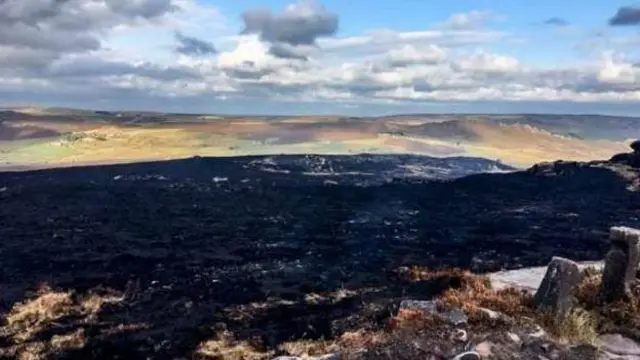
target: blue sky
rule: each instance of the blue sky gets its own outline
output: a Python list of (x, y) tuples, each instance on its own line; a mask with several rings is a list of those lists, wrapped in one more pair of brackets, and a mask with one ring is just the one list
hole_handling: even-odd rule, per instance
[[(455, 14), (463, 14), (475, 10), (491, 12), (497, 17), (485, 27), (510, 32), (526, 39), (526, 45), (516, 46), (512, 44), (492, 44), (491, 47), (527, 60), (553, 63), (567, 59), (575, 59), (581, 56), (580, 52), (573, 49), (577, 42), (584, 39), (590, 33), (606, 31), (616, 34), (639, 34), (640, 28), (610, 28), (607, 23), (609, 19), (619, 8), (634, 4), (624, 1), (586, 0), (566, 0), (562, 1), (544, 0), (535, 1), (529, 0), (447, 0), (443, 1), (411, 0), (386, 1), (380, 0), (324, 0), (321, 4), (340, 15), (340, 25), (337, 36), (356, 36), (364, 32), (381, 29), (389, 29), (397, 31), (414, 31), (428, 28), (447, 19)], [(234, 26), (242, 28), (240, 14), (247, 9), (256, 8), (267, 8), (277, 13), (292, 2), (285, 0), (240, 0), (234, 1), (202, 0), (216, 7), (229, 17)], [(541, 26), (545, 21), (556, 18), (567, 21), (568, 26)]]
[[(324, 0), (321, 4), (339, 14), (341, 20), (340, 35), (355, 35), (370, 29), (381, 28), (389, 28), (401, 31), (408, 31), (427, 27), (436, 22), (440, 22), (454, 14), (468, 12), (474, 10), (488, 10), (504, 16), (503, 24), (512, 30), (525, 29), (528, 24), (536, 24), (553, 17), (559, 17), (574, 23), (590, 27), (606, 27), (608, 18), (614, 14), (618, 8), (634, 4), (624, 1), (586, 0), (565, 0), (561, 2), (550, 0), (473, 0), (448, 0), (444, 1), (418, 0), (398, 0), (394, 1), (374, 0)], [(286, 0), (237, 0), (233, 1), (203, 0), (203, 2), (217, 7), (230, 16), (238, 15), (247, 9), (265, 7), (277, 12), (292, 3)]]
[(103, 0), (70, 0), (60, 4), (53, 1), (24, 4), (17, 0), (0, 3), (0, 105), (51, 105), (113, 109), (136, 109), (236, 113), (324, 113), (358, 115), (427, 112), (542, 112), (639, 114), (640, 104), (640, 4), (621, 1), (479, 0), (420, 1), (256, 0), (141, 0), (134, 3), (108, 2), (101, 8), (93, 5)]

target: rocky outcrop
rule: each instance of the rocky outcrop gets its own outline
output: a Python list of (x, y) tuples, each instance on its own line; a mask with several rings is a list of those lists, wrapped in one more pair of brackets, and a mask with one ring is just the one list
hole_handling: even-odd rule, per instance
[[(611, 227), (609, 232), (612, 248), (604, 261), (579, 264), (566, 258), (553, 257), (543, 276), (542, 269), (521, 269), (523, 274), (529, 271), (524, 283), (511, 282), (507, 284), (495, 278), (495, 274), (489, 275), (490, 281), (502, 291), (507, 287), (516, 287), (529, 294), (532, 286), (537, 285), (532, 304), (536, 311), (523, 316), (507, 315), (489, 308), (478, 308), (469, 298), (463, 301), (469, 321), (457, 322), (451, 320), (451, 308), (447, 312), (438, 310), (437, 301), (403, 301), (399, 310), (415, 310), (440, 317), (450, 328), (452, 342), (447, 345), (448, 351), (443, 358), (454, 358), (467, 356), (474, 359), (551, 359), (640, 360), (640, 345), (636, 333), (630, 330), (629, 334), (623, 335), (629, 328), (601, 326), (605, 323), (597, 319), (608, 314), (604, 309), (612, 304), (596, 305), (597, 301), (592, 303), (596, 308), (589, 307), (589, 301), (585, 302), (584, 286), (594, 279), (600, 279), (598, 273), (602, 272), (602, 280), (593, 287), (596, 301), (599, 287), (605, 301), (625, 300), (633, 304), (632, 294), (638, 294), (634, 284), (636, 280), (639, 257), (640, 230), (626, 227)], [(539, 312), (550, 312), (554, 315), (555, 326), (548, 322), (546, 316)], [(478, 326), (478, 314), (482, 316), (485, 326)], [(521, 322), (524, 317), (534, 322)], [(535, 323), (546, 326), (544, 330)], [(464, 347), (458, 347), (458, 343), (463, 343)], [(518, 280), (517, 276), (508, 279)], [(589, 271), (582, 271), (587, 266)], [(527, 328), (528, 324), (534, 328)]]
[(629, 296), (629, 287), (631, 283), (635, 278), (640, 258), (639, 245), (640, 247), (640, 230), (624, 227), (613, 227), (610, 232), (611, 248), (605, 258), (605, 267), (600, 292), (601, 300), (608, 303), (621, 300)]
[(640, 167), (640, 140), (636, 140), (629, 145), (633, 151), (629, 153), (623, 153), (614, 155), (610, 160), (610, 162), (625, 164), (634, 167)]

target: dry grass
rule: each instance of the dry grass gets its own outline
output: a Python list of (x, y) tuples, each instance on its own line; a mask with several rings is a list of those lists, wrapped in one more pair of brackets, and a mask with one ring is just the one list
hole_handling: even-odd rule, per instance
[(391, 334), (398, 332), (409, 331), (421, 331), (428, 328), (430, 331), (441, 330), (450, 326), (448, 322), (442, 317), (435, 315), (427, 316), (423, 311), (417, 310), (410, 310), (404, 309), (399, 311), (396, 315), (386, 320), (386, 330)]
[(344, 333), (340, 338), (340, 345), (345, 348), (358, 349), (369, 348), (381, 345), (389, 341), (389, 337), (388, 333), (381, 331), (371, 331), (357, 330), (359, 331), (348, 332)]
[(341, 336), (333, 340), (315, 340), (317, 341), (304, 340), (289, 342), (282, 344), (277, 350), (290, 356), (297, 356), (303, 358), (326, 355), (326, 354), (339, 353), (342, 359), (351, 359), (356, 358), (362, 351), (377, 348), (389, 347), (400, 338), (407, 338), (411, 336), (405, 333), (409, 330), (416, 329), (416, 326), (411, 326), (407, 323), (401, 328), (396, 329), (392, 332), (384, 330), (372, 331), (360, 330), (343, 333)]
[(553, 334), (560, 343), (567, 344), (583, 344), (596, 345), (596, 339), (598, 335), (598, 316), (596, 313), (580, 308), (573, 308), (568, 314), (564, 321), (551, 328)]
[(319, 356), (339, 351), (340, 349), (339, 342), (323, 340), (299, 340), (281, 344), (278, 348), (280, 350), (291, 356), (297, 356), (301, 357), (310, 356)]
[(16, 304), (6, 318), (7, 325), (11, 327), (16, 327), (25, 330), (36, 327), (42, 324), (57, 320), (61, 317), (70, 314), (74, 304), (71, 293), (59, 292), (52, 291), (43, 293), (35, 299)]
[[(12, 308), (3, 318), (3, 323), (0, 329), (0, 336), (9, 345), (0, 349), (0, 357), (4, 356), (19, 359), (47, 359), (58, 353), (85, 347), (89, 340), (86, 335), (86, 329), (96, 322), (103, 307), (108, 304), (119, 304), (125, 299), (114, 291), (109, 291), (100, 295), (92, 292), (83, 295), (68, 291), (57, 291), (43, 284), (34, 294), (23, 301), (15, 304)], [(114, 333), (125, 331), (126, 324), (112, 329), (107, 329)], [(55, 335), (43, 336), (43, 331), (56, 328)]]
[(340, 289), (334, 292), (320, 293), (313, 293), (305, 294), (304, 298), (306, 302), (310, 304), (331, 303), (337, 303), (345, 299), (358, 295), (358, 292), (347, 289)]
[(443, 269), (432, 269), (414, 266), (408, 269), (399, 270), (400, 275), (406, 279), (412, 281), (430, 281), (448, 279), (459, 282), (460, 287), (474, 286), (485, 287), (490, 287), (490, 280), (485, 277), (476, 275), (468, 271), (457, 268)]
[[(531, 294), (511, 288), (496, 290), (492, 289), (489, 279), (460, 269), (433, 270), (416, 267), (399, 272), (407, 280), (417, 282), (432, 282), (445, 291), (435, 298), (439, 310), (462, 309), (469, 314), (468, 331), (478, 334), (489, 333), (508, 329), (513, 326), (539, 324), (560, 344), (594, 344), (599, 331), (613, 327), (638, 328), (640, 324), (640, 287), (634, 287), (634, 297), (628, 302), (602, 307), (598, 301), (598, 292), (601, 278), (598, 272), (586, 271), (582, 281), (575, 291), (576, 304), (565, 320), (559, 323), (549, 314), (536, 312)], [(386, 351), (405, 351), (406, 347), (421, 343), (416, 354), (424, 354), (432, 343), (444, 347), (455, 344), (454, 329), (444, 317), (427, 315), (421, 310), (403, 310), (386, 320), (385, 326), (376, 330), (360, 330), (345, 333), (334, 339), (298, 340), (282, 343), (275, 349), (267, 349), (260, 340), (238, 339), (228, 331), (220, 332), (212, 339), (202, 342), (195, 351), (197, 358), (227, 360), (253, 360), (272, 359), (277, 353), (303, 357), (339, 353), (346, 359), (358, 359), (363, 350)], [(43, 287), (32, 297), (15, 305), (5, 317), (4, 325), (0, 329), (0, 336), (9, 340), (11, 346), (8, 350), (0, 349), (0, 355), (20, 359), (45, 359), (66, 350), (81, 349), (94, 339), (88, 338), (87, 333), (90, 324), (97, 321), (104, 306), (125, 301), (121, 294), (113, 292), (91, 293), (83, 295)], [(271, 298), (263, 303), (247, 304), (230, 310), (229, 314), (237, 320), (247, 320), (275, 306), (288, 305), (282, 300)], [(304, 298), (308, 304), (333, 303), (358, 294), (347, 290), (317, 294), (309, 294)], [(69, 317), (77, 325), (46, 340), (36, 336), (44, 329), (68, 323)], [(142, 329), (145, 325), (121, 325), (101, 330), (100, 336)], [(492, 318), (479, 308), (485, 308), (507, 315), (507, 317)]]
[[(331, 340), (303, 340), (291, 341), (280, 344), (276, 350), (279, 355), (283, 354), (305, 358), (335, 353), (339, 353), (349, 360), (351, 354), (356, 354), (363, 350), (387, 345), (393, 341), (390, 333), (383, 330), (375, 331), (358, 330), (344, 333), (338, 338)], [(259, 340), (252, 341), (242, 340), (237, 340), (231, 332), (225, 331), (218, 333), (213, 339), (202, 342), (197, 348), (195, 353), (199, 358), (223, 360), (254, 360), (271, 359), (276, 355), (276, 351), (268, 350), (264, 348)]]
[(487, 308), (514, 317), (530, 317), (534, 315), (532, 307), (532, 297), (525, 292), (511, 288), (496, 290), (492, 289), (491, 282), (489, 278), (456, 268), (435, 270), (415, 267), (406, 272), (408, 279), (412, 281), (437, 281), (451, 286), (444, 293), (437, 298), (439, 307), (446, 309), (458, 308), (473, 314), (477, 313), (478, 308)]
[(197, 355), (204, 358), (210, 358), (220, 360), (259, 360), (268, 359), (273, 356), (273, 352), (262, 349), (259, 343), (251, 343), (245, 340), (241, 341), (236, 340), (232, 333), (225, 331), (217, 334), (215, 339), (208, 340), (201, 343), (196, 350)]
[(624, 332), (640, 340), (640, 298), (640, 285), (636, 284), (631, 287), (631, 295), (628, 300), (610, 304), (601, 304), (599, 297), (599, 289), (602, 278), (601, 273), (588, 268), (583, 273), (583, 279), (574, 292), (578, 306), (596, 315), (597, 319), (597, 328), (599, 332), (616, 331)]
[[(572, 310), (564, 321), (560, 322), (556, 321), (551, 314), (536, 311), (532, 295), (526, 292), (512, 288), (497, 290), (492, 289), (488, 279), (459, 269), (443, 270), (434, 270), (413, 268), (408, 273), (413, 281), (431, 281), (447, 278), (458, 286), (449, 289), (436, 299), (440, 308), (444, 310), (451, 309), (464, 309), (469, 315), (469, 323), (477, 329), (494, 329), (499, 325), (510, 326), (514, 324), (503, 319), (492, 319), (478, 308), (485, 308), (505, 314), (516, 323), (528, 324), (533, 323), (539, 324), (560, 343), (575, 343), (594, 344), (598, 333), (598, 326), (601, 317), (587, 304), (595, 304), (597, 297), (597, 292), (600, 282), (597, 274), (585, 276), (577, 291), (578, 306)], [(433, 319), (426, 319), (421, 311), (413, 312), (402, 311), (390, 321), (394, 328), (401, 327), (411, 327), (434, 328)], [(625, 313), (619, 317), (628, 316), (628, 304)]]
[(79, 349), (83, 348), (86, 344), (87, 340), (85, 336), (85, 331), (82, 327), (74, 332), (67, 334), (61, 335), (57, 335), (53, 336), (50, 342), (51, 346), (56, 349)]

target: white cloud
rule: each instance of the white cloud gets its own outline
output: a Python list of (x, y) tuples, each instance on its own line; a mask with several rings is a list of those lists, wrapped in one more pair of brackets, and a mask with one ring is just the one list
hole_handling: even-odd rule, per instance
[(454, 14), (442, 24), (441, 23), (440, 27), (452, 29), (472, 29), (479, 28), (487, 22), (493, 20), (497, 18), (495, 14), (489, 11), (474, 10), (469, 12), (464, 13), (460, 13)]
[(461, 58), (453, 62), (454, 67), (461, 72), (476, 73), (480, 72), (483, 73), (497, 74), (504, 73), (514, 73), (521, 69), (520, 62), (515, 57), (497, 54), (493, 54), (482, 50), (480, 50), (467, 57)]
[(617, 57), (612, 52), (603, 53), (602, 64), (598, 75), (598, 79), (604, 83), (633, 86), (634, 85), (640, 84), (640, 69), (636, 68), (631, 63), (625, 62), (623, 58)]
[[(69, 0), (98, 20), (99, 30), (87, 32), (86, 38), (97, 43), (83, 45), (81, 35), (69, 38), (55, 37), (57, 47), (53, 51), (47, 39), (0, 36), (0, 91), (33, 94), (43, 97), (56, 95), (94, 97), (126, 100), (175, 98), (277, 100), (304, 102), (328, 101), (356, 105), (444, 101), (518, 101), (633, 102), (640, 100), (640, 69), (633, 65), (634, 61), (612, 52), (598, 51), (603, 57), (578, 63), (559, 64), (552, 68), (545, 68), (491, 48), (519, 38), (510, 33), (484, 29), (483, 24), (497, 17), (493, 13), (478, 11), (454, 15), (442, 25), (417, 31), (376, 31), (348, 37), (315, 37), (317, 31), (304, 37), (310, 44), (266, 41), (264, 36), (298, 39), (287, 24), (286, 33), (268, 34), (261, 28), (259, 33), (238, 35), (239, 29), (233, 29), (217, 8), (192, 0), (143, 0), (147, 7), (115, 7), (119, 14), (103, 20), (97, 14), (105, 14), (107, 8), (89, 9), (94, 2), (87, 0)], [(211, 44), (219, 51), (199, 56), (176, 53), (176, 31)], [(89, 25), (64, 23), (62, 19), (46, 20), (65, 31), (68, 26)], [(13, 7), (11, 18), (24, 16)], [(31, 34), (29, 26), (20, 36)], [(277, 15), (269, 15), (270, 19), (279, 19)]]

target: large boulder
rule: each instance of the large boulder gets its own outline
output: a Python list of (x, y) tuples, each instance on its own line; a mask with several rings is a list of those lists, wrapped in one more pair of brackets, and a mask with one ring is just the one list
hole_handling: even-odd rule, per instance
[(640, 230), (626, 227), (611, 227), (610, 232), (611, 247), (605, 258), (605, 267), (603, 273), (600, 291), (600, 297), (603, 302), (608, 303), (613, 302), (627, 298), (630, 292), (629, 288), (636, 275), (640, 258)]
[(577, 263), (569, 259), (558, 257), (553, 257), (547, 268), (547, 271), (544, 278), (534, 297), (536, 306), (539, 311), (547, 311), (553, 313), (558, 320), (564, 319), (568, 313), (572, 305), (573, 300), (571, 292), (579, 283), (581, 279), (581, 273)]

